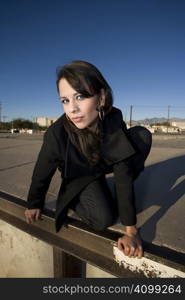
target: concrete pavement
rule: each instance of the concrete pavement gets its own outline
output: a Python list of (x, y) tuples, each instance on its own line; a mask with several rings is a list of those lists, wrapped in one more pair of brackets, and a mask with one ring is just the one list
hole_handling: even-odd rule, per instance
[[(184, 216), (185, 210), (185, 154), (185, 138), (172, 139), (154, 138), (153, 145), (150, 154), (146, 162), (145, 170), (135, 182), (136, 203), (138, 214), (138, 226), (141, 226), (141, 235), (143, 239), (158, 245), (162, 245), (168, 247), (177, 251), (185, 253), (185, 236), (184, 232), (185, 226), (185, 220)], [(26, 200), (34, 165), (40, 148), (42, 143), (42, 136), (8, 135), (0, 134), (0, 190), (1, 190)], [(53, 178), (46, 198), (46, 202), (51, 208), (55, 208), (55, 201), (60, 185), (60, 174), (57, 170)], [(119, 231), (123, 226), (119, 224), (110, 229)]]

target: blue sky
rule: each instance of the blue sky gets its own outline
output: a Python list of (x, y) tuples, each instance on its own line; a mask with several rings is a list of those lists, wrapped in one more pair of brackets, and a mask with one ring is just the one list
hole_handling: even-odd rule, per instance
[(58, 0), (7, 0), (1, 2), (0, 15), (0, 38), (1, 42), (0, 53), (0, 100), (2, 104), (2, 115), (6, 121), (19, 117), (31, 119), (38, 116), (58, 117), (64, 112), (58, 98), (55, 84), (57, 67), (76, 59), (89, 61), (98, 67), (113, 89), (114, 99), (114, 105), (122, 110), (124, 117), (129, 118), (129, 106), (133, 105), (133, 119), (167, 116), (167, 106), (170, 105), (170, 115), (185, 118), (185, 2), (180, 0), (124, 0), (85, 0), (72, 0), (68, 1)]

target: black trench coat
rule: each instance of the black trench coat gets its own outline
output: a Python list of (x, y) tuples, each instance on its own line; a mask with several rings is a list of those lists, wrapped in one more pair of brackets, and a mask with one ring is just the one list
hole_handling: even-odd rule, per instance
[(35, 165), (28, 195), (28, 209), (39, 208), (42, 210), (45, 202), (45, 196), (52, 178), (57, 168), (61, 173), (62, 181), (57, 198), (56, 207), (56, 216), (55, 221), (56, 231), (57, 233), (65, 222), (67, 214), (68, 206), (75, 196), (90, 183), (104, 174), (114, 172), (115, 181), (120, 220), (125, 225), (135, 225), (136, 221), (135, 198), (133, 184), (133, 171), (129, 164), (129, 158), (138, 153), (138, 151), (129, 138), (125, 122), (124, 123), (121, 111), (117, 107), (112, 107), (112, 110), (106, 115), (104, 121), (100, 122), (102, 130), (104, 134), (101, 145), (102, 161), (98, 166), (92, 168), (88, 167), (87, 160), (71, 142), (63, 125), (65, 113), (54, 123), (50, 126), (44, 135), (44, 140)]

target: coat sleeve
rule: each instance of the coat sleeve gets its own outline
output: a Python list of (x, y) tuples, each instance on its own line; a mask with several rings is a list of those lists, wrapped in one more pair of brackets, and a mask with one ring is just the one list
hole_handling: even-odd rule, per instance
[(58, 146), (57, 141), (51, 129), (49, 128), (47, 132), (44, 134), (43, 143), (40, 151), (33, 171), (31, 184), (29, 190), (27, 200), (27, 205), (28, 209), (32, 209), (37, 208), (43, 209), (46, 194), (50, 184), (52, 178), (56, 170), (58, 165), (57, 152)]
[(126, 226), (130, 226), (135, 225), (137, 221), (136, 218), (135, 198), (135, 194), (133, 182), (133, 169), (131, 164), (129, 158), (114, 164), (113, 169), (115, 180), (116, 193), (118, 204), (118, 206), (119, 216), (122, 224)]

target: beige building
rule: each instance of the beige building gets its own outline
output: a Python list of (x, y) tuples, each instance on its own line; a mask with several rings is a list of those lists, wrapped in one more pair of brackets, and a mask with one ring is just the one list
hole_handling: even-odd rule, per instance
[(183, 130), (178, 127), (173, 126), (173, 127), (170, 126), (168, 127), (164, 125), (153, 125), (152, 127), (154, 130), (154, 132), (158, 132), (169, 133), (177, 133), (182, 132), (180, 131)]
[(180, 129), (185, 129), (185, 122), (179, 121), (175, 121), (171, 122), (171, 125), (179, 128)]
[(34, 123), (35, 122), (41, 126), (48, 127), (55, 122), (58, 118), (41, 117), (37, 117), (34, 119)]

